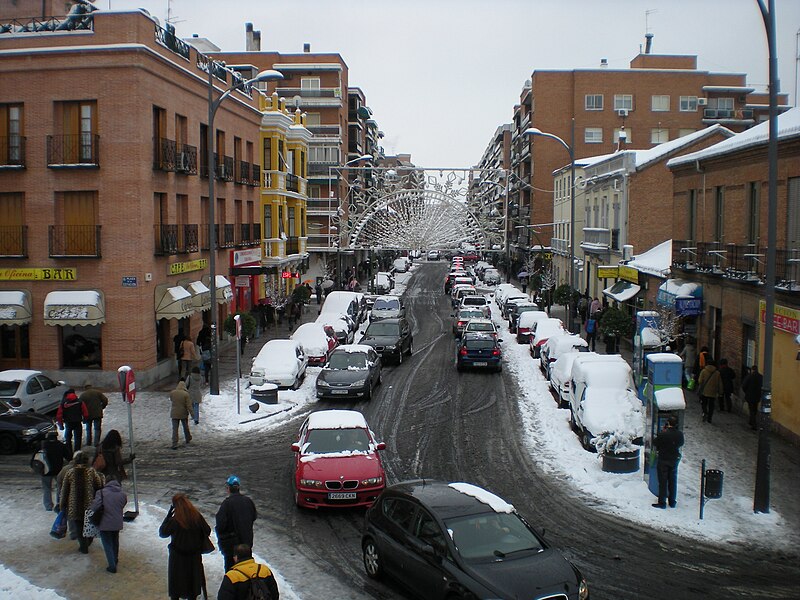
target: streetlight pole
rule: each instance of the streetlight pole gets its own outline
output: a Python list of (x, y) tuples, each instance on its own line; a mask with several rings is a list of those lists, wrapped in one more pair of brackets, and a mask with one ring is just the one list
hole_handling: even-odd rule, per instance
[(509, 210), (510, 206), (509, 197), (509, 191), (510, 171), (505, 168), (505, 182), (504, 189), (505, 199), (504, 222), (504, 240), (506, 269), (506, 283), (510, 283), (511, 279), (510, 241), (509, 230)]
[(259, 73), (255, 78), (237, 83), (225, 90), (215, 101), (213, 97), (214, 92), (213, 77), (215, 62), (209, 56), (207, 60), (208, 78), (208, 115), (207, 138), (208, 204), (209, 238), (209, 289), (211, 300), (211, 316), (210, 320), (211, 336), (211, 357), (210, 394), (219, 396), (218, 323), (217, 317), (216, 284), (216, 254), (217, 238), (215, 224), (215, 181), (217, 166), (214, 156), (214, 119), (216, 112), (221, 104), (233, 91), (256, 82), (283, 79), (283, 75), (278, 71), (266, 70)]
[(567, 144), (564, 140), (552, 133), (543, 132), (537, 128), (529, 128), (522, 135), (528, 135), (544, 137), (552, 139), (558, 142), (567, 150), (570, 160), (570, 229), (569, 252), (569, 293), (567, 309), (568, 330), (574, 333), (574, 323), (572, 307), (573, 303), (575, 263), (574, 249), (575, 235), (575, 156), (574, 151), (575, 119), (572, 117), (571, 130), (571, 144)]

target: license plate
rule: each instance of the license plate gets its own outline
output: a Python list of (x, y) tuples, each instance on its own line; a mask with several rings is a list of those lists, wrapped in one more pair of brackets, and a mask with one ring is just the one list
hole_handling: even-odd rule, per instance
[(344, 395), (348, 394), (348, 390), (331, 390), (331, 393), (335, 395)]
[(357, 496), (355, 492), (329, 492), (327, 496), (329, 500), (347, 500), (356, 499)]
[(476, 362), (475, 361), (474, 366), (479, 367), (483, 367), (488, 366), (488, 363), (486, 362)]

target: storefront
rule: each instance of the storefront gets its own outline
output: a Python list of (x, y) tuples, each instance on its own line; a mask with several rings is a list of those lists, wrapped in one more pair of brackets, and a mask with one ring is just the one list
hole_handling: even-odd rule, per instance
[(639, 283), (639, 273), (636, 268), (625, 265), (619, 265), (618, 270), (618, 280), (612, 285), (603, 290), (603, 295), (608, 298), (615, 301), (621, 305), (629, 307), (627, 311), (632, 317), (635, 313), (636, 307), (636, 298), (641, 290)]
[(234, 305), (231, 310), (246, 312), (251, 310), (264, 296), (261, 276), (261, 248), (256, 248), (241, 250), (234, 250), (229, 253), (230, 276), (234, 278), (235, 290), (233, 295)]
[[(772, 418), (775, 424), (792, 434), (795, 440), (800, 439), (800, 396), (797, 392), (797, 387), (800, 380), (800, 318), (800, 306), (789, 307), (775, 303), (773, 321), (772, 402)], [(758, 362), (759, 370), (763, 372), (764, 360), (763, 354), (766, 317), (766, 302), (762, 299), (759, 303), (759, 351)]]
[(0, 370), (13, 369), (25, 369), (30, 368), (29, 325), (32, 320), (32, 304), (30, 292), (26, 290), (1, 290), (0, 295)]
[(103, 292), (96, 290), (70, 290), (68, 291), (53, 291), (47, 294), (44, 303), (44, 324), (59, 327), (59, 342), (61, 357), (60, 364), (61, 368), (96, 369), (103, 370), (102, 343), (102, 325), (105, 321), (105, 301)]

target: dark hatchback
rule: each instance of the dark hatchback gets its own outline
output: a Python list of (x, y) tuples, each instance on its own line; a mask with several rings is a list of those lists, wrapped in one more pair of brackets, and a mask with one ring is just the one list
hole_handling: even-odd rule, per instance
[(376, 580), (385, 574), (395, 578), (421, 598), (435, 600), (481, 599), (514, 600), (522, 599), (587, 600), (589, 596), (588, 585), (578, 569), (544, 541), (511, 505), (489, 492), (471, 484), (416, 480), (388, 486), (366, 513), (362, 544), (363, 560), (367, 575)]
[(370, 323), (359, 343), (373, 347), (381, 356), (383, 360), (395, 360), (398, 364), (402, 363), (404, 354), (410, 356), (413, 351), (413, 340), (409, 324), (404, 317), (384, 319)]
[(370, 400), (372, 396), (374, 388), (381, 383), (381, 358), (373, 348), (365, 345), (352, 344), (337, 347), (331, 354), (326, 364), (318, 375), (316, 383), (317, 399), (325, 399), (352, 398)]
[(54, 421), (45, 415), (33, 412), (19, 412), (3, 400), (0, 400), (0, 454), (12, 454), (21, 448), (28, 447), (44, 439), (47, 433), (56, 429)]
[(487, 333), (477, 333), (467, 332), (462, 337), (457, 347), (456, 360), (457, 371), (461, 371), (466, 368), (483, 368), (490, 369), (500, 372), (502, 368), (502, 352), (500, 348), (501, 341), (495, 335)]

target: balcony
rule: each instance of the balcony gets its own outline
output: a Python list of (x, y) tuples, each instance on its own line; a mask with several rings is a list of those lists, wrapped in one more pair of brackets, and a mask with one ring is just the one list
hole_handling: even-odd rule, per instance
[(161, 171), (170, 172), (176, 171), (177, 163), (176, 141), (165, 138), (159, 138), (155, 140), (154, 147), (153, 169)]
[(239, 227), (240, 235), (236, 245), (242, 247), (259, 246), (261, 242), (260, 235), (260, 224), (254, 224), (240, 224)]
[(0, 226), (0, 257), (10, 257), (25, 258), (28, 256), (27, 245), (27, 226), (23, 225), (17, 226)]
[(286, 174), (286, 191), (296, 192), (295, 193), (299, 192), (299, 179), (296, 175), (290, 174)]
[(338, 200), (325, 198), (308, 198), (306, 204), (307, 214), (326, 215), (336, 211), (338, 207)]
[(10, 136), (0, 137), (0, 169), (5, 168), (23, 168), (26, 166), (25, 161), (25, 146), (26, 138), (18, 135), (12, 135)]
[(155, 33), (155, 41), (181, 57), (188, 60), (190, 56), (190, 46), (175, 36), (175, 27), (169, 24), (166, 29), (161, 28), (158, 24), (154, 25)]
[(101, 258), (100, 243), (101, 225), (52, 225), (48, 227), (49, 256), (53, 258), (78, 257), (88, 257)]
[(341, 129), (339, 125), (318, 125), (314, 126), (307, 126), (306, 128), (313, 134), (315, 138), (324, 138), (339, 139), (341, 136)]
[(191, 175), (197, 175), (197, 148), (187, 144), (178, 144), (177, 147), (178, 151), (176, 157), (176, 172), (180, 174)]
[(235, 232), (235, 225), (231, 224), (223, 224), (221, 227), (218, 223), (215, 227), (217, 235), (217, 239), (218, 247), (227, 248), (231, 248), (236, 245)]
[(581, 246), (585, 251), (598, 253), (599, 252), (620, 251), (620, 229), (592, 228), (583, 228), (583, 234), (584, 238)]
[(551, 238), (551, 245), (553, 253), (565, 256), (569, 255), (569, 240), (567, 239)]
[(223, 163), (216, 163), (216, 171), (217, 179), (228, 182), (232, 182), (234, 178), (234, 161), (233, 157), (227, 156), (223, 156)]
[(339, 162), (321, 161), (317, 161), (313, 162), (309, 161), (308, 168), (308, 172), (310, 177), (314, 176), (327, 178), (331, 176), (331, 169), (339, 166)]
[(155, 246), (154, 253), (156, 256), (175, 255), (199, 251), (199, 241), (198, 237), (199, 229), (198, 225), (161, 224), (154, 226), (155, 234), (154, 233)]
[(234, 182), (238, 184), (248, 184), (250, 177), (250, 164), (245, 161), (235, 161), (235, 165)]
[(306, 252), (306, 247), (307, 237), (290, 237), (285, 240), (285, 256), (301, 254)]
[(727, 121), (752, 121), (754, 117), (754, 111), (751, 109), (727, 109), (705, 108), (703, 111), (703, 121), (716, 121), (720, 120)]
[(99, 167), (99, 135), (85, 133), (83, 134), (61, 135), (47, 135), (47, 165), (52, 168), (75, 167)]

